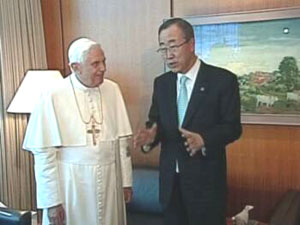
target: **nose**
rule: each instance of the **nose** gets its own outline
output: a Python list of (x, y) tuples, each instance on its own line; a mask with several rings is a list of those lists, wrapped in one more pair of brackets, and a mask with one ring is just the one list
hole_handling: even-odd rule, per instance
[(105, 63), (101, 63), (99, 66), (99, 70), (102, 72), (105, 72), (106, 71), (106, 67)]
[(167, 59), (173, 58), (174, 56), (174, 54), (169, 50), (171, 49), (167, 49), (165, 56)]

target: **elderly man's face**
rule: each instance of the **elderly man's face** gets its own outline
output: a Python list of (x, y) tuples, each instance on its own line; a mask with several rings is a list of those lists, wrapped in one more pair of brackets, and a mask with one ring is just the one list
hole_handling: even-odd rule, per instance
[(185, 73), (192, 67), (195, 62), (196, 57), (194, 53), (195, 48), (194, 45), (194, 39), (186, 40), (183, 32), (175, 23), (169, 27), (161, 31), (159, 38), (159, 44), (161, 49), (165, 49), (165, 51), (161, 52), (163, 58), (167, 65), (171, 70), (172, 72), (177, 73)]
[(93, 47), (89, 52), (86, 57), (85, 61), (79, 64), (77, 73), (79, 77), (78, 76), (79, 79), (85, 86), (90, 87), (96, 87), (103, 83), (104, 78), (104, 74), (106, 70), (106, 66), (105, 61), (106, 59), (103, 50), (99, 47)]

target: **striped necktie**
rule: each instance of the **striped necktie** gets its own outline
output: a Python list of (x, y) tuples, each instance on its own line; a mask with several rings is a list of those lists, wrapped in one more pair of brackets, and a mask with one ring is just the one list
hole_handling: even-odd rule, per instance
[(189, 78), (186, 76), (181, 76), (180, 81), (180, 86), (178, 99), (177, 103), (178, 111), (178, 118), (179, 124), (181, 127), (184, 118), (188, 103), (188, 95), (187, 91), (186, 82)]

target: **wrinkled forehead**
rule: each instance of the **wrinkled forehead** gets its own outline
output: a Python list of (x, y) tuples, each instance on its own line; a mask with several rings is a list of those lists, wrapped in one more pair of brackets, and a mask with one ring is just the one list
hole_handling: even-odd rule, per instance
[(88, 49), (88, 52), (86, 52), (84, 58), (85, 56), (84, 61), (87, 61), (88, 59), (89, 62), (94, 61), (105, 61), (106, 58), (105, 57), (104, 51), (102, 49), (99, 45), (92, 45), (94, 46), (90, 46), (92, 47)]
[(92, 47), (97, 46), (101, 47), (100, 46), (98, 43), (87, 38), (82, 38), (75, 40), (70, 46), (68, 52), (69, 63), (73, 63), (80, 62), (81, 60), (81, 58), (85, 52), (89, 51)]

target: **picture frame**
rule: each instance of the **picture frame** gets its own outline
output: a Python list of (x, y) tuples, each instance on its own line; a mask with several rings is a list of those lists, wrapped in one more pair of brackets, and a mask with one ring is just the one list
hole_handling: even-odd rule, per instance
[(284, 8), (286, 9), (240, 12), (242, 13), (185, 17), (184, 19), (191, 23), (194, 29), (196, 46), (196, 53), (204, 62), (228, 69), (237, 75), (240, 84), (241, 106), (242, 115), (241, 116), (242, 123), (247, 124), (293, 125), (300, 125), (300, 8)]

